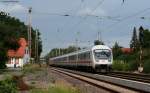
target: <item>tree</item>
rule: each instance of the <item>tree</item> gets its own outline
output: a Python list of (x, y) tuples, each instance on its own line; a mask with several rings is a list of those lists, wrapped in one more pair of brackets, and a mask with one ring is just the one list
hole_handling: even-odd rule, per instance
[(142, 26), (139, 28), (139, 41), (141, 46), (143, 46), (144, 42), (144, 30)]
[(114, 59), (118, 59), (116, 58), (119, 57), (122, 53), (121, 48), (123, 47), (119, 46), (119, 45), (116, 41), (115, 43), (112, 50), (113, 51), (113, 55)]
[(150, 31), (147, 29), (145, 29), (141, 26), (139, 29), (139, 40), (140, 44), (142, 47), (143, 48), (150, 48)]
[[(0, 69), (5, 67), (5, 62), (6, 62), (8, 58), (7, 57), (7, 53), (8, 49), (12, 49), (14, 50), (18, 49), (19, 46), (18, 43), (19, 38), (23, 38), (22, 37), (26, 39), (26, 41), (27, 39), (28, 41), (27, 36), (28, 38), (27, 31), (28, 26), (26, 25), (18, 19), (14, 17), (9, 16), (8, 14), (4, 12), (0, 12), (0, 52), (1, 50), (0, 57)], [(34, 42), (35, 38), (35, 31), (32, 27), (32, 53), (34, 53), (34, 49), (35, 51), (34, 46), (35, 46), (34, 44), (35, 40)], [(42, 48), (42, 42), (40, 38), (40, 34), (39, 37), (39, 55), (41, 54)], [(34, 57), (34, 54), (32, 54), (32, 57)]]
[(137, 36), (136, 28), (134, 27), (132, 38), (130, 42), (130, 48), (134, 50), (132, 51), (136, 51), (139, 50), (139, 42)]

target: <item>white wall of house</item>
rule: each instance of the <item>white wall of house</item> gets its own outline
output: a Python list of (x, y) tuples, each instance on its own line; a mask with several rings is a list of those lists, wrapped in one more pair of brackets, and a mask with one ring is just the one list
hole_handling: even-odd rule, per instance
[(10, 58), (8, 62), (6, 64), (7, 67), (14, 67), (14, 58)]
[(19, 58), (19, 64), (17, 64), (17, 67), (23, 67), (23, 58)]
[(24, 67), (22, 66), (30, 62), (30, 58), (29, 54), (28, 47), (26, 47), (24, 56), (20, 58), (14, 58), (16, 57), (12, 58), (9, 58), (9, 60), (6, 64), (7, 67), (14, 67), (14, 64), (16, 64), (16, 67)]
[(23, 59), (23, 63), (26, 64), (30, 62), (29, 50), (28, 47), (26, 47), (25, 52)]
[(10, 58), (8, 62), (6, 64), (7, 67), (14, 67), (15, 63), (16, 65), (16, 67), (23, 67), (23, 58)]

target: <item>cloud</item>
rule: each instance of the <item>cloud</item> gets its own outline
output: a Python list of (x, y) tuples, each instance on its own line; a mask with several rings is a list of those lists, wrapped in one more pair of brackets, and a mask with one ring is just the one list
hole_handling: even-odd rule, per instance
[(96, 16), (105, 16), (106, 15), (106, 11), (102, 10), (104, 9), (99, 8), (93, 11), (91, 8), (87, 8), (87, 7), (83, 9), (78, 12), (78, 14), (83, 16), (87, 15)]
[(1, 2), (0, 7), (0, 11), (3, 11), (11, 13), (14, 12), (22, 12), (26, 11), (26, 9), (23, 5), (19, 4), (2, 4)]

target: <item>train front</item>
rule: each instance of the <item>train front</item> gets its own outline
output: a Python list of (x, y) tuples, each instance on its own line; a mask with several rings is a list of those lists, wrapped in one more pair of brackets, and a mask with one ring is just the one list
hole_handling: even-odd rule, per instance
[(92, 55), (93, 53), (93, 67), (96, 72), (109, 72), (111, 70), (112, 66), (113, 58), (112, 51), (108, 46), (102, 45), (98, 45), (94, 47), (93, 47), (92, 51), (93, 51)]

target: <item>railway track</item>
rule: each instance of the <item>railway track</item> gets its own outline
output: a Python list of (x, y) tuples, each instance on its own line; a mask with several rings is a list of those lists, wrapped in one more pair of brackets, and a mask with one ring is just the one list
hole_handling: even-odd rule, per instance
[[(110, 83), (109, 78), (107, 82), (106, 78), (105, 79), (105, 81), (104, 78), (105, 76), (96, 75), (89, 73), (82, 72), (69, 70), (60, 68), (51, 68), (51, 69), (60, 73), (62, 73), (77, 79), (81, 80), (90, 84), (94, 86), (102, 88), (107, 90), (111, 92), (120, 93), (141, 93), (148, 92), (149, 90), (147, 91), (135, 88), (132, 87), (131, 89), (130, 87), (117, 84), (113, 83), (115, 82), (111, 82)], [(146, 86), (146, 87), (142, 85), (140, 86), (142, 86), (146, 88), (149, 86)], [(102, 80), (99, 78), (103, 78)]]
[(144, 74), (128, 73), (129, 72), (113, 72), (106, 74), (108, 76), (120, 78), (131, 80), (142, 82), (146, 83), (150, 83), (150, 75)]

